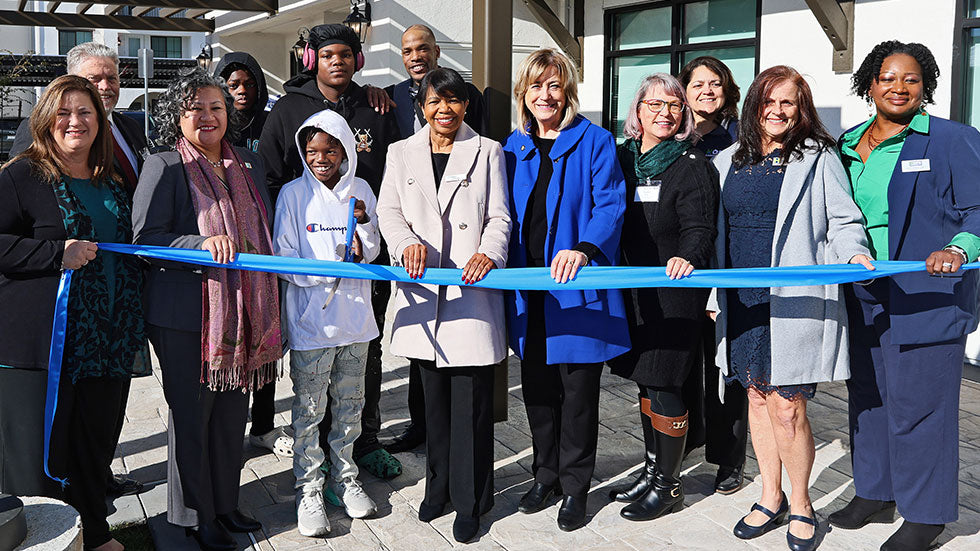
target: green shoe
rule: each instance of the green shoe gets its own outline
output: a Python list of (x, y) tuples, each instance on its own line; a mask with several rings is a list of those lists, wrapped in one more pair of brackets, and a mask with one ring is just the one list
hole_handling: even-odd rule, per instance
[(401, 474), (402, 470), (402, 466), (398, 459), (382, 448), (380, 448), (355, 459), (356, 464), (375, 476), (382, 479), (391, 479)]
[(325, 484), (323, 491), (324, 500), (334, 506), (343, 507), (343, 503), (341, 501), (329, 486), (329, 484)]
[(329, 477), (329, 472), (332, 466), (331, 460), (327, 457), (323, 462), (320, 467), (320, 469), (325, 477)]

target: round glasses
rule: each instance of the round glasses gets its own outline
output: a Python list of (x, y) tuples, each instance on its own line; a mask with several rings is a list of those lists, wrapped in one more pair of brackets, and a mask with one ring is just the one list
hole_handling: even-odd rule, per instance
[(666, 106), (670, 114), (677, 115), (683, 111), (683, 104), (676, 102), (667, 102), (657, 99), (649, 99), (645, 100), (641, 100), (641, 103), (646, 105), (650, 111), (655, 114), (660, 113)]

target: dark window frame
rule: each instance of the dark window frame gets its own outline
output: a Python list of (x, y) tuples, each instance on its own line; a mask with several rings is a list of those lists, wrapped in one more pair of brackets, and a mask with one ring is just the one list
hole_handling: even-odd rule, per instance
[[(150, 48), (154, 50), (154, 57), (172, 59), (184, 59), (183, 37), (179, 36), (172, 36), (150, 35)], [(163, 55), (163, 53), (170, 54), (169, 44), (172, 40), (176, 40), (178, 44), (178, 56)], [(161, 50), (154, 48), (153, 44), (155, 40), (162, 40), (169, 45)]]
[(974, 18), (967, 17), (967, 0), (956, 0), (953, 36), (953, 53), (952, 57), (950, 119), (968, 124), (966, 120), (966, 104), (967, 98), (965, 93), (968, 57), (964, 49), (968, 43), (968, 37), (972, 29), (980, 29), (980, 17)]
[[(61, 53), (62, 47), (62, 33), (74, 33), (74, 43), (72, 47), (76, 46), (80, 44), (94, 40), (94, 31), (90, 29), (58, 28), (58, 47), (59, 55), (66, 55), (71, 48), (65, 49), (65, 53)], [(78, 41), (78, 33), (89, 33), (89, 40), (82, 41)]]
[[(701, 0), (655, 0), (649, 2), (607, 9), (603, 12), (604, 26), (603, 95), (602, 118), (602, 126), (612, 132), (613, 108), (611, 94), (611, 62), (617, 58), (649, 55), (670, 54), (671, 74), (676, 75), (682, 67), (680, 62), (684, 53), (726, 48), (745, 47), (755, 47), (755, 62), (754, 71), (757, 75), (759, 71), (761, 21), (762, 13), (762, 0), (756, 0), (755, 27), (755, 38), (735, 39), (682, 44), (682, 30), (684, 6)], [(624, 13), (644, 11), (665, 7), (671, 7), (671, 44), (666, 46), (614, 50), (612, 33), (615, 17)]]

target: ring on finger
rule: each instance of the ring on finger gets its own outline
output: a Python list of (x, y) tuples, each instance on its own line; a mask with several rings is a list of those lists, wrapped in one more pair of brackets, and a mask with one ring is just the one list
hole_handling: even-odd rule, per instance
[(942, 265), (943, 268), (952, 268), (953, 264), (950, 262), (943, 262)]

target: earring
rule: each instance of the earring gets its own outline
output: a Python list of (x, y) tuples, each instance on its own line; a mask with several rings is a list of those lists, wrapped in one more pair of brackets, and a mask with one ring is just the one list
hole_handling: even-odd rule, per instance
[(876, 113), (876, 108), (874, 103), (870, 98), (867, 103), (867, 109), (869, 118), (874, 116)]

